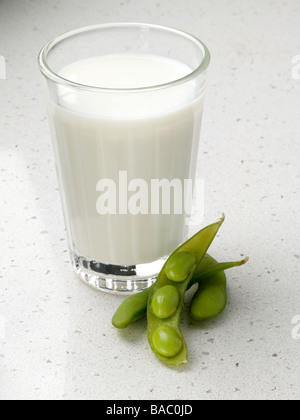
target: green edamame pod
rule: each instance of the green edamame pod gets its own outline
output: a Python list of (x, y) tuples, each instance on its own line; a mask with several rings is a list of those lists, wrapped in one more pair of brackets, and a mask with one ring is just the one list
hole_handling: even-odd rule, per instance
[[(154, 287), (154, 284), (151, 287), (131, 296), (130, 296), (123, 301), (116, 311), (113, 317), (112, 322), (115, 327), (120, 329), (127, 328), (132, 323), (146, 316), (148, 299), (150, 292)], [(247, 258), (241, 261), (217, 263), (210, 255), (206, 254), (202, 261), (197, 267), (188, 287), (189, 290), (194, 284), (198, 283), (207, 278), (210, 277), (219, 272), (245, 264), (248, 259)]]
[[(171, 366), (180, 365), (187, 362), (187, 346), (179, 326), (179, 321), (184, 301), (185, 293), (196, 269), (203, 259), (208, 249), (216, 235), (224, 220), (224, 216), (218, 222), (208, 226), (202, 230), (175, 251), (166, 262), (149, 294), (147, 309), (148, 326), (147, 331), (148, 340), (151, 348), (158, 358), (163, 362)], [(157, 307), (154, 303), (154, 296), (163, 288), (169, 285), (177, 289), (180, 300), (176, 309), (172, 311), (172, 315), (167, 319), (157, 316)], [(162, 310), (164, 309), (162, 301)]]
[(226, 276), (223, 270), (213, 276), (206, 279), (202, 281), (199, 285), (198, 289), (193, 298), (191, 303), (190, 312), (191, 317), (195, 320), (202, 321), (210, 319), (215, 317), (219, 315), (223, 312), (226, 307), (227, 303), (227, 285)]
[(112, 324), (117, 328), (121, 329), (125, 328), (132, 323), (145, 316), (146, 312), (149, 293), (149, 289), (145, 289), (145, 290), (137, 294), (132, 295), (125, 299), (120, 306), (119, 306), (112, 319)]
[[(241, 261), (233, 263), (224, 263), (218, 264), (217, 261), (207, 254), (203, 262), (203, 268), (206, 264), (205, 277), (202, 277), (197, 290), (191, 302), (190, 314), (193, 319), (198, 320), (207, 320), (215, 317), (221, 314), (227, 306), (227, 284), (225, 272), (223, 271), (234, 266), (239, 266), (244, 264), (248, 261), (248, 257)], [(197, 274), (200, 278), (201, 273), (196, 271), (193, 280), (197, 278)], [(214, 269), (218, 267), (218, 272)]]

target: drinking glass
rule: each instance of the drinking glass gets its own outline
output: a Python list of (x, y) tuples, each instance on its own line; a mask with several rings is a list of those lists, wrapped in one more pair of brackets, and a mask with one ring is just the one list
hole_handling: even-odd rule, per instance
[(190, 206), (193, 196), (204, 98), (210, 55), (206, 46), (194, 36), (176, 29), (151, 24), (133, 23), (113, 23), (81, 28), (58, 37), (47, 44), (38, 55), (40, 68), (47, 81), (47, 108), (53, 140), (55, 159), (71, 259), (77, 274), (86, 283), (98, 289), (109, 292), (133, 293), (147, 288), (154, 282), (166, 259), (187, 238), (190, 216)]

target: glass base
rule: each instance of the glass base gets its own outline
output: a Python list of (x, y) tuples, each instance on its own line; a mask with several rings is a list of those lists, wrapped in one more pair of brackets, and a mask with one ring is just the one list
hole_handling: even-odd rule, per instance
[(166, 258), (151, 263), (132, 266), (127, 266), (109, 265), (93, 261), (81, 256), (77, 255), (71, 251), (71, 258), (73, 266), (79, 278), (88, 285), (98, 290), (110, 293), (128, 295), (139, 292), (148, 288), (154, 283), (166, 260)]

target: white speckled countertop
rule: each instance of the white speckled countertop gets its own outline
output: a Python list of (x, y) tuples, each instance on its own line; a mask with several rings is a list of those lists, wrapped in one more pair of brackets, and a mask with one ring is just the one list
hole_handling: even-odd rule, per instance
[[(0, 55), (7, 59), (6, 80), (0, 80), (0, 260), (0, 399), (283, 399), (299, 399), (300, 305), (300, 164), (300, 71), (292, 60), (300, 54), (300, 5), (298, 0), (184, 0), (117, 0), (21, 0), (0, 0)], [(228, 218), (211, 252), (220, 260), (234, 259), (246, 254), (251, 257), (247, 266), (229, 272), (229, 304), (225, 313), (218, 319), (198, 325), (190, 322), (184, 312), (182, 326), (189, 348), (189, 364), (175, 371), (164, 366), (153, 356), (147, 344), (144, 322), (137, 323), (126, 331), (118, 332), (111, 326), (111, 316), (123, 298), (99, 293), (82, 284), (76, 277), (70, 265), (43, 94), (43, 82), (37, 66), (37, 54), (45, 43), (60, 33), (82, 26), (111, 21), (141, 21), (178, 27), (199, 36), (210, 48), (213, 57), (202, 134), (200, 175), (205, 178), (205, 224), (213, 221), (224, 211)]]

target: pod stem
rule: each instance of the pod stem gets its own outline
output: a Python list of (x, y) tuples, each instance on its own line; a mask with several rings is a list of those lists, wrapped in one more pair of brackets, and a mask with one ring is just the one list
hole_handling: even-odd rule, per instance
[(199, 265), (198, 269), (189, 284), (188, 288), (190, 288), (195, 284), (201, 281), (210, 277), (219, 272), (223, 271), (236, 267), (241, 266), (247, 263), (249, 259), (249, 257), (245, 257), (243, 260), (231, 262), (227, 262), (219, 263), (207, 254), (206, 262), (207, 266), (201, 268), (201, 265)]

